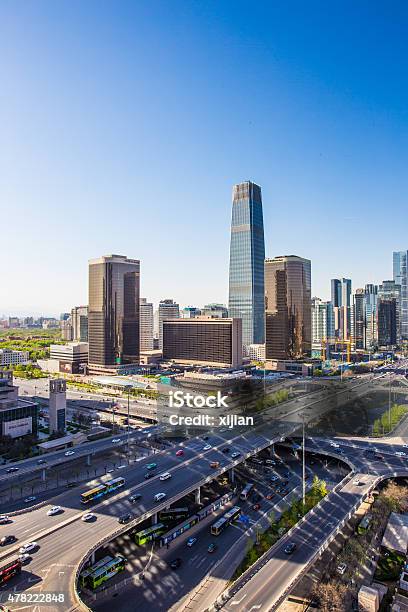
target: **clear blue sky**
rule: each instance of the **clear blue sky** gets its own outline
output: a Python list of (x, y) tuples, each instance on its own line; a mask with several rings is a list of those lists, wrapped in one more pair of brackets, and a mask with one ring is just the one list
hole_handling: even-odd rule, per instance
[(407, 249), (408, 126), (408, 4), (404, 2), (262, 2), (186, 0), (96, 2), (77, 0), (45, 1), (3, 0), (0, 6), (0, 183), (2, 275), (0, 286), (0, 313), (42, 312), (55, 315), (87, 300), (87, 260), (104, 254), (117, 253), (141, 259), (142, 294), (154, 301), (171, 296), (184, 305), (227, 300), (231, 185), (249, 178), (262, 186), (267, 256), (297, 254), (312, 259), (313, 294), (328, 298), (330, 277), (351, 276), (354, 288), (391, 277), (392, 249)]

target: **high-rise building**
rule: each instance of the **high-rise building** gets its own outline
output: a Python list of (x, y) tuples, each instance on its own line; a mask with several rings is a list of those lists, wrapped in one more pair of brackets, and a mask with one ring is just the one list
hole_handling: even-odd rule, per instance
[(351, 307), (351, 279), (341, 278), (343, 279), (331, 279), (331, 301), (333, 306), (334, 318), (334, 332), (335, 336), (341, 339), (349, 339), (351, 335), (352, 318)]
[[(396, 340), (395, 344), (400, 344), (401, 338), (401, 323), (400, 319), (401, 309), (401, 286), (393, 280), (385, 280), (378, 286), (378, 300), (390, 300), (394, 299), (396, 303)], [(378, 332), (379, 339), (380, 341), (380, 329)], [(379, 312), (377, 318), (379, 326)]]
[(400, 332), (402, 340), (408, 340), (408, 251), (399, 251), (393, 253), (393, 279), (395, 283), (401, 286), (401, 296), (399, 310)]
[(122, 364), (139, 363), (139, 297), (140, 275), (140, 262), (120, 255), (109, 255), (89, 262), (89, 304), (88, 325), (89, 347), (89, 370), (93, 372), (114, 371)]
[(163, 359), (173, 361), (180, 364), (205, 365), (217, 367), (239, 367), (242, 363), (242, 319), (196, 317), (189, 319), (163, 320)]
[(261, 188), (250, 180), (234, 186), (233, 191), (229, 277), (229, 317), (242, 319), (242, 331), (243, 345), (260, 344), (264, 343), (264, 266), (265, 252)]
[(397, 345), (397, 300), (394, 298), (383, 298), (379, 297), (378, 302), (378, 343), (379, 347), (392, 348)]
[(146, 298), (140, 298), (140, 351), (152, 351), (154, 347), (153, 338), (153, 329), (154, 325), (153, 312), (153, 303), (148, 303)]
[(163, 348), (163, 321), (170, 319), (175, 319), (180, 317), (180, 312), (179, 305), (171, 299), (166, 299), (159, 302), (158, 315), (159, 349), (162, 350)]
[(311, 261), (294, 255), (277, 257), (265, 260), (265, 348), (266, 360), (301, 359), (311, 354), (311, 343), (312, 339), (311, 326)]
[(201, 315), (201, 310), (198, 308), (194, 306), (188, 306), (184, 308), (183, 308), (181, 312), (181, 318), (194, 318)]
[(365, 349), (365, 294), (364, 289), (359, 288), (355, 290), (354, 299), (354, 334), (353, 334), (355, 346), (356, 349)]
[(333, 336), (333, 307), (331, 301), (322, 301), (319, 297), (314, 297), (312, 300), (311, 310), (312, 318), (312, 356), (317, 358), (321, 356), (324, 347)]
[(369, 350), (377, 345), (378, 336), (377, 331), (377, 312), (378, 290), (377, 286), (373, 284), (365, 284), (365, 291), (364, 305), (365, 313), (365, 335), (364, 348)]
[(201, 310), (202, 316), (210, 317), (223, 318), (228, 318), (228, 308), (224, 304), (212, 303), (213, 304), (208, 304), (204, 306)]
[(73, 330), (73, 340), (81, 342), (88, 342), (88, 306), (78, 306), (71, 309), (71, 322)]
[(71, 341), (73, 340), (73, 329), (70, 318), (66, 319), (61, 319), (60, 322), (61, 336), (62, 340)]

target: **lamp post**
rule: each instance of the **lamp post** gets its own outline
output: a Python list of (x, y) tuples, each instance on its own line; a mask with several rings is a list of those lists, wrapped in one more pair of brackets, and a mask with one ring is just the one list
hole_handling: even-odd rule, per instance
[(302, 415), (302, 468), (302, 492), (303, 506), (305, 506), (306, 485), (305, 462), (305, 416), (303, 412)]

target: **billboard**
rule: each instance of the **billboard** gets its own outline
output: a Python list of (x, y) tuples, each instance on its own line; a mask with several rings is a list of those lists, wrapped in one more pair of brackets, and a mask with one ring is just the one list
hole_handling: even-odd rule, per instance
[(3, 432), (2, 432), (4, 436), (10, 436), (13, 438), (15, 438), (32, 433), (32, 417), (28, 417), (24, 418), (11, 421), (3, 422)]

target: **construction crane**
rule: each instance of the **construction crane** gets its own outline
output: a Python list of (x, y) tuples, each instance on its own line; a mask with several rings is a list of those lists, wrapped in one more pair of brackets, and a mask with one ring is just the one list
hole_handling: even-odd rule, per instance
[(327, 345), (334, 344), (336, 350), (338, 345), (347, 345), (347, 362), (351, 362), (351, 350), (353, 342), (353, 338), (351, 336), (345, 339), (337, 338), (325, 338), (321, 340), (322, 349), (322, 353), (321, 355), (322, 361), (326, 361), (327, 357)]

